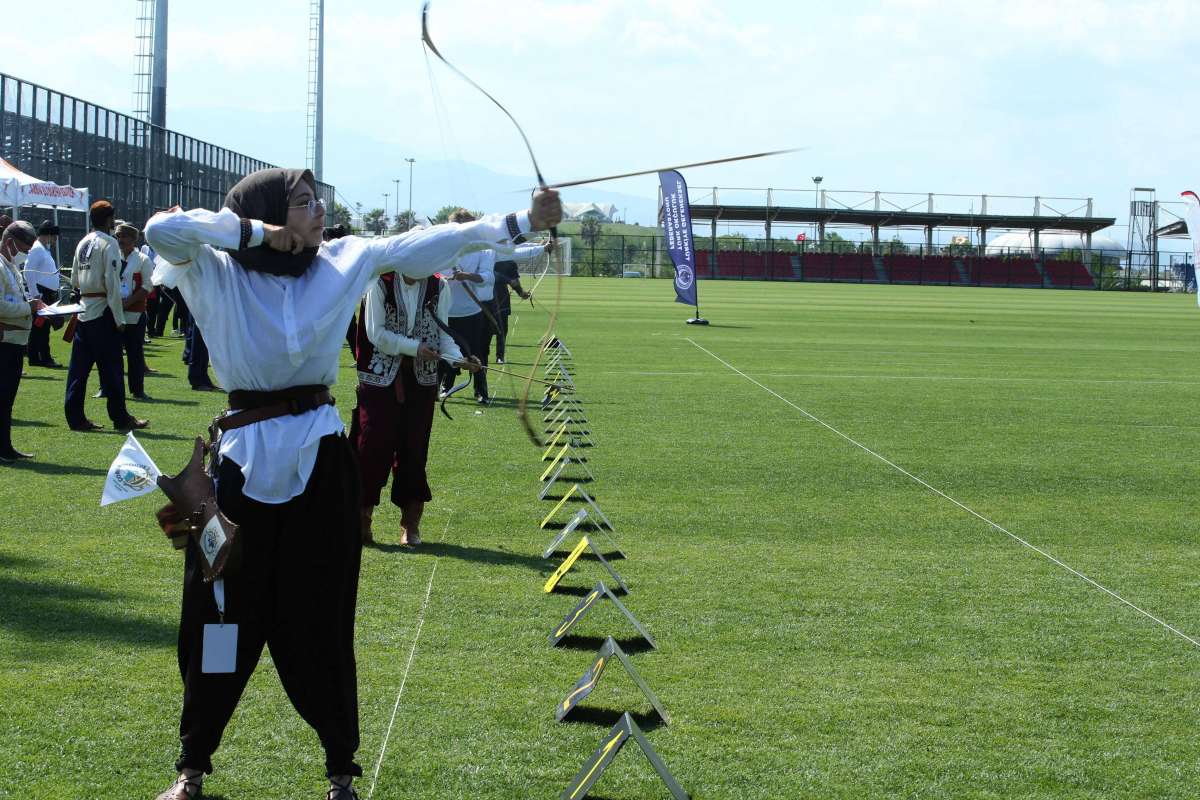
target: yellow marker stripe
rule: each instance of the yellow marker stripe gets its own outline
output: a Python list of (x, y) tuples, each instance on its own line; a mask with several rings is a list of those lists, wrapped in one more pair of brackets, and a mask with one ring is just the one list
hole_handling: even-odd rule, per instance
[(549, 578), (545, 584), (543, 590), (546, 593), (550, 593), (564, 575), (570, 569), (589, 543), (589, 539), (585, 536), (581, 538), (580, 542), (559, 567)]
[(559, 462), (566, 454), (570, 444), (564, 444), (563, 447), (555, 458), (541, 475), (540, 480), (545, 481)]
[(603, 762), (608, 753), (620, 742), (625, 734), (623, 730), (617, 733), (615, 737), (604, 746), (591, 770), (588, 771), (578, 783), (575, 792), (570, 796), (573, 798), (578, 797), (580, 792), (587, 781)]
[(582, 615), (599, 596), (600, 592), (593, 590), (574, 614), (559, 627), (555, 633), (556, 637), (562, 636), (565, 631)]
[(570, 707), (571, 700), (578, 695), (586, 691), (590, 691), (595, 685), (599, 677), (599, 674), (605, 663), (606, 659), (602, 656), (592, 668), (592, 679), (571, 692), (563, 702), (562, 706), (564, 711)]
[(549, 442), (548, 446), (544, 452), (541, 458), (543, 461), (548, 459), (550, 455), (558, 445), (560, 439), (565, 431), (565, 422), (564, 425), (557, 431)]
[(580, 488), (578, 484), (573, 484), (571, 488), (567, 491), (545, 518), (540, 523), (539, 528), (544, 529), (554, 516), (557, 513), (561, 510), (571, 496)]

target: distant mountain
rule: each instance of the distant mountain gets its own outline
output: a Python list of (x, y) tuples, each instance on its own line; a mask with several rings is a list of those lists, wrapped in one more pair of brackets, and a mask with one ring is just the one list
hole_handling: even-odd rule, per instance
[[(384, 193), (388, 193), (388, 215), (408, 206), (408, 165), (403, 158), (414, 154), (401, 143), (370, 135), (359, 128), (328, 117), (325, 132), (324, 179), (337, 186), (342, 204), (362, 203), (363, 212), (384, 206)], [(453, 204), (491, 213), (512, 211), (527, 202), (527, 190), (537, 182), (532, 175), (503, 174), (477, 164), (456, 160), (428, 160), (417, 152), (413, 173), (414, 183), (413, 202), (419, 218), (435, 214), (441, 207)], [(183, 109), (172, 111), (172, 126), (180, 131), (278, 165), (298, 165), (304, 162), (303, 124), (298, 129), (295, 113), (237, 110), (238, 125), (231, 129), (221, 121), (225, 117), (210, 110)], [(565, 202), (611, 204), (631, 222), (655, 225), (657, 210), (657, 182), (653, 175), (624, 182), (625, 187), (644, 187), (644, 194), (636, 195), (604, 190), (604, 184), (567, 189), (563, 194)], [(546, 176), (551, 179), (570, 180), (584, 176), (574, 174)], [(401, 179), (399, 205), (395, 196), (397, 178)]]

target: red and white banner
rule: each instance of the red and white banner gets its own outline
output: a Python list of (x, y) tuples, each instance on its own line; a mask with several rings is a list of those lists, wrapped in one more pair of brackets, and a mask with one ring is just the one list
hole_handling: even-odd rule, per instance
[(57, 207), (86, 212), (89, 205), (87, 188), (81, 189), (41, 180), (25, 173), (4, 159), (0, 158), (0, 205), (16, 207), (36, 205)]

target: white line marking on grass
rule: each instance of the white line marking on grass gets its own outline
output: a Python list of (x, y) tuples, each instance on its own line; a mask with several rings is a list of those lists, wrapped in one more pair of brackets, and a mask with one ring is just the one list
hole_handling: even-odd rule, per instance
[[(1200, 381), (1180, 381), (1121, 379), (1081, 379), (1046, 377), (996, 377), (974, 376), (922, 375), (848, 374), (813, 373), (762, 373), (764, 377), (779, 378), (802, 378), (854, 380), (894, 380), (935, 381), (1023, 383), (1114, 384), (1178, 386), (1200, 386)], [(653, 371), (609, 370), (602, 374), (644, 377), (675, 376), (699, 376), (720, 374), (720, 371)]]
[[(374, 772), (370, 789), (367, 796), (367, 800), (371, 800), (377, 783), (378, 777), (398, 711), (409, 673), (414, 660), (418, 642), (422, 631), (426, 611), (430, 600), (432, 587), (437, 568), (439, 557), (435, 556), (423, 602), (419, 612), (417, 627), (389, 722)], [(451, 517), (448, 517), (442, 539), (445, 543)]]
[(966, 512), (1081, 579), (1196, 647), (1200, 649), (1200, 642), (1156, 616), (1138, 606), (1047, 552), (1013, 533), (883, 456), (817, 417), (735, 367), (711, 351), (689, 338), (690, 343), (729, 369), (790, 406), (818, 424)]

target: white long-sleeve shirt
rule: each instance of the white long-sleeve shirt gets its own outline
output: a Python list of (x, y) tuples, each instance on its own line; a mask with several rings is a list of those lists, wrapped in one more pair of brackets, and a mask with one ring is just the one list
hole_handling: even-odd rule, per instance
[(3, 343), (22, 345), (27, 344), (32, 321), (32, 313), (21, 276), (15, 266), (2, 256), (0, 256), (0, 321), (9, 326), (15, 326), (19, 330), (4, 330), (2, 339)]
[[(378, 351), (390, 356), (405, 355), (415, 358), (421, 341), (412, 336), (417, 319), (417, 305), (421, 287), (420, 281), (409, 284), (398, 276), (395, 285), (400, 289), (399, 300), (404, 303), (407, 330), (401, 333), (387, 330), (384, 290), (379, 281), (372, 282), (366, 293), (364, 321), (367, 337)], [(461, 350), (451, 336), (439, 328), (440, 339), (437, 348), (445, 360), (455, 363), (463, 360)], [(442, 322), (447, 322), (451, 299), (447, 281), (443, 278), (437, 306), (435, 313)]]
[(51, 291), (57, 291), (60, 287), (60, 278), (58, 268), (51, 253), (39, 239), (31, 248), (27, 256), (24, 267), (24, 276), (29, 292), (38, 293), (39, 286)]
[(469, 283), (471, 290), (482, 303), (494, 299), (495, 279), (494, 267), (497, 260), (515, 261), (519, 264), (528, 264), (545, 252), (545, 246), (541, 244), (530, 244), (509, 248), (502, 248), (499, 253), (495, 250), (482, 251), (468, 254), (459, 259), (457, 266), (459, 271), (480, 274), (484, 279), (482, 283), (463, 281), (450, 281), (453, 297), (453, 301), (449, 312), (451, 317), (463, 317), (481, 313), (480, 307), (471, 298), (462, 284)]
[[(322, 244), (309, 268), (300, 277), (276, 276), (242, 268), (225, 249), (238, 248), (241, 232), (240, 219), (228, 208), (216, 213), (204, 210), (157, 214), (146, 224), (145, 237), (160, 259), (154, 273), (154, 284), (179, 289), (205, 336), (216, 376), (226, 390), (276, 391), (296, 386), (336, 384), (344, 331), (369, 283), (388, 270), (422, 279), (449, 267), (465, 249), (494, 247), (510, 237), (503, 217), (494, 217), (463, 224), (446, 224), (379, 239), (345, 237)], [(223, 433), (218, 453), (243, 468), (245, 495), (265, 503), (283, 503), (302, 493), (312, 472), (321, 438), (345, 429), (334, 407), (326, 405), (300, 415), (277, 417)], [(252, 220), (251, 247), (263, 242), (262, 223)], [(516, 215), (521, 233), (530, 230), (528, 211)]]
[[(141, 287), (148, 292), (152, 289), (151, 280), (154, 267), (150, 259), (136, 248), (125, 259), (121, 274), (121, 298), (127, 300), (137, 290), (138, 286), (135, 275), (141, 275)], [(124, 313), (124, 323), (129, 324), (136, 324), (141, 320), (142, 311), (126, 311)]]
[[(92, 321), (103, 316), (106, 308), (112, 311), (114, 322), (119, 326), (124, 324), (123, 302), (120, 293), (120, 266), (122, 258), (118, 243), (111, 235), (98, 231), (93, 231), (82, 239), (76, 248), (72, 274), (72, 286), (80, 290), (83, 295), (81, 301), (85, 309), (79, 314), (80, 322)], [(90, 297), (85, 295), (102, 293), (104, 296)]]

